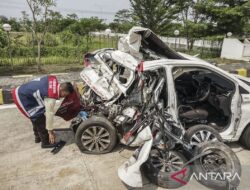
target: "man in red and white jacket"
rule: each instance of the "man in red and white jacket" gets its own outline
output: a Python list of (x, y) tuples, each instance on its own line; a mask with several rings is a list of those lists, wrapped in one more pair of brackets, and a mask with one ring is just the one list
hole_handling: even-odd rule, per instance
[(27, 117), (31, 120), (35, 137), (35, 142), (37, 143), (42, 142), (41, 147), (44, 148), (49, 148), (54, 147), (55, 139), (55, 134), (53, 130), (53, 117), (54, 119), (56, 101), (57, 99), (64, 98), (68, 96), (74, 92), (74, 88), (72, 84), (68, 82), (59, 84), (56, 77), (48, 75), (50, 76), (45, 76), (34, 80), (20, 86), (16, 88), (12, 91), (12, 95), (15, 103), (20, 111)]

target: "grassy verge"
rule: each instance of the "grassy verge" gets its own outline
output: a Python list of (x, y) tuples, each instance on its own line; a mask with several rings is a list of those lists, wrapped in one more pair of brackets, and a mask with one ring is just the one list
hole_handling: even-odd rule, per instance
[[(55, 56), (52, 56), (48, 57), (42, 57), (41, 60), (42, 65), (57, 64), (81, 64), (83, 59), (83, 58), (79, 56), (80, 57), (65, 57)], [(36, 65), (36, 58), (27, 57), (17, 57), (12, 59), (14, 67), (15, 66), (31, 66)], [(11, 60), (8, 58), (2, 58), (0, 61), (0, 66), (3, 67), (10, 67), (11, 65)]]
[(64, 72), (79, 71), (83, 68), (82, 63), (82, 58), (78, 57), (65, 57), (52, 56), (48, 57), (42, 57), (41, 60), (42, 66), (42, 70), (38, 72), (37, 73), (36, 59), (34, 58), (27, 58), (21, 57), (17, 58), (13, 58), (13, 65), (14, 69), (12, 70), (11, 64), (10, 60), (6, 58), (0, 60), (0, 76), (14, 75), (19, 74), (40, 74), (58, 72)]

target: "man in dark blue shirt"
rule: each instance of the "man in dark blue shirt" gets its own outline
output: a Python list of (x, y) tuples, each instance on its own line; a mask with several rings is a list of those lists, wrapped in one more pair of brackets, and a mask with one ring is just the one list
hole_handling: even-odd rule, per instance
[(53, 131), (53, 125), (54, 111), (55, 104), (57, 99), (63, 98), (74, 92), (74, 86), (70, 83), (65, 83), (59, 84), (56, 77), (49, 75), (50, 76), (45, 76), (31, 81), (16, 88), (12, 91), (12, 95), (15, 103), (20, 111), (27, 117), (32, 121), (35, 138), (36, 143), (42, 142), (42, 148), (49, 148), (54, 146), (55, 140), (55, 134)]

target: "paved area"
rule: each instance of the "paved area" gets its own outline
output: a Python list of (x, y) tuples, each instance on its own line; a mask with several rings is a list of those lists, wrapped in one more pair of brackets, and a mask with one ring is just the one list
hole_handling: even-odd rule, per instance
[(219, 67), (223, 69), (228, 71), (242, 68), (249, 69), (250, 69), (250, 63), (241, 63), (240, 61), (237, 63), (233, 63), (229, 64), (231, 63), (225, 64), (218, 64), (218, 68)]
[[(20, 114), (18, 110), (14, 106), (0, 107), (0, 190), (32, 190), (36, 189), (43, 190), (47, 189), (60, 190), (121, 190), (132, 189), (124, 185), (119, 179), (117, 175), (117, 168), (131, 155), (133, 151), (129, 150), (119, 153), (119, 146), (111, 153), (103, 155), (92, 155), (82, 154), (74, 143), (72, 132), (57, 132), (58, 139), (67, 140), (67, 145), (57, 155), (52, 155), (49, 150), (41, 149), (39, 145), (33, 142), (34, 139), (30, 122)], [(237, 144), (230, 145), (240, 158), (242, 166), (242, 181), (239, 190), (246, 190), (250, 189), (249, 177), (250, 175), (250, 152), (243, 149)], [(189, 184), (179, 189), (182, 190), (200, 190), (206, 188), (198, 183), (193, 179)], [(145, 179), (143, 188), (138, 188), (144, 190), (162, 190), (162, 189), (150, 183)], [(57, 128), (67, 128), (70, 124), (59, 119), (56, 119), (55, 124)]]

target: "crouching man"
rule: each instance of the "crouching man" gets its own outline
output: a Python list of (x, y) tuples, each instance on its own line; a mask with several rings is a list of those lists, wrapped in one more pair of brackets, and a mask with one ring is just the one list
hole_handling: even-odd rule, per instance
[(66, 83), (59, 84), (55, 76), (46, 76), (34, 80), (20, 86), (12, 90), (12, 95), (15, 103), (20, 111), (27, 117), (31, 120), (35, 137), (35, 143), (41, 142), (41, 148), (50, 148), (54, 147), (55, 139), (55, 134), (53, 130), (53, 123), (56, 100), (67, 96), (74, 92), (74, 88), (72, 84), (68, 82)]

